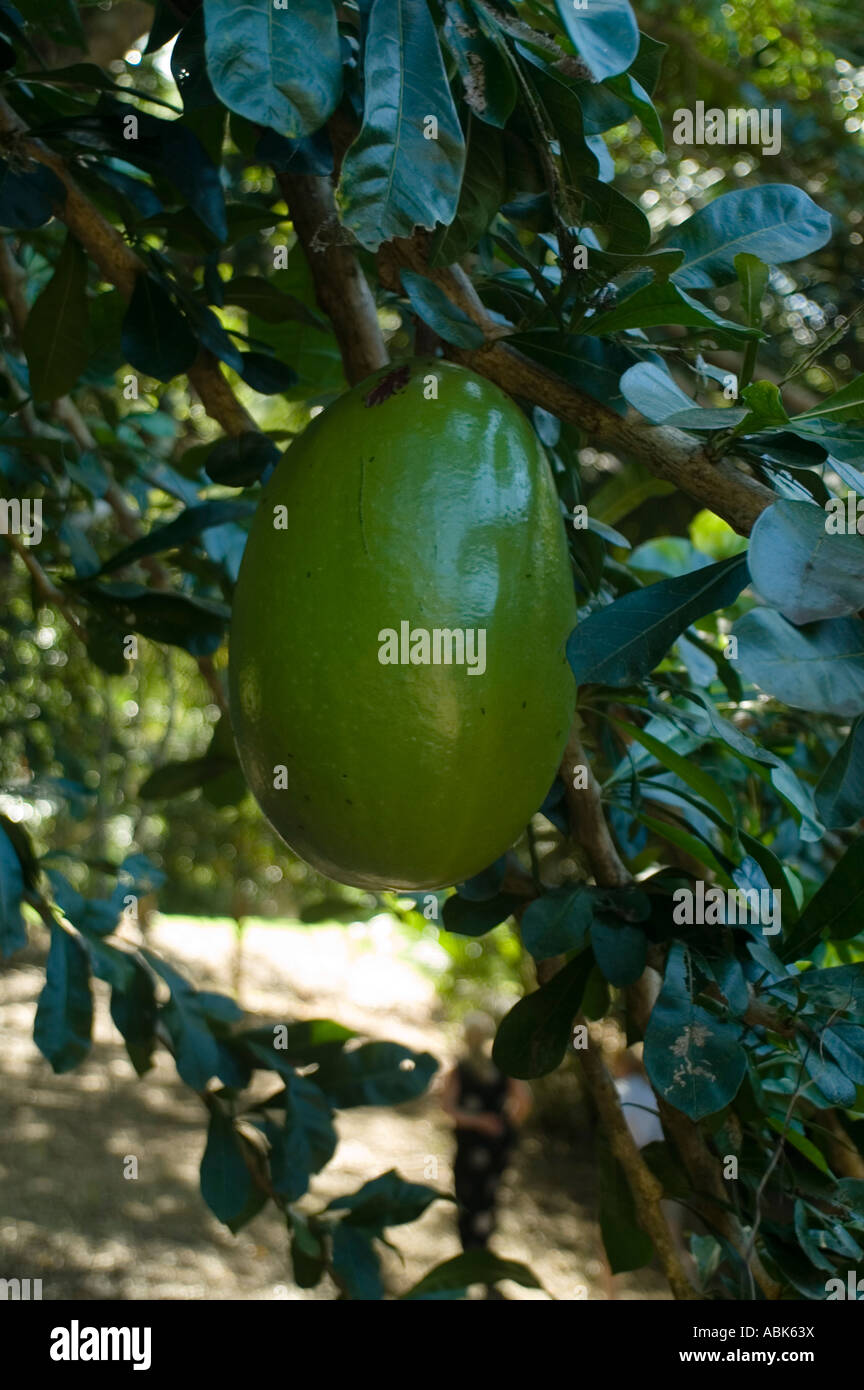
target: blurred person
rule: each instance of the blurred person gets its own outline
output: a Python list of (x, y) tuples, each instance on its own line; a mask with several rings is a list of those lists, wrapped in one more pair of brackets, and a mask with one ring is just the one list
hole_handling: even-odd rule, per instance
[(456, 1142), (454, 1169), (459, 1235), (463, 1250), (485, 1249), (494, 1230), (498, 1188), (513, 1149), (517, 1132), (531, 1109), (531, 1092), (525, 1083), (505, 1076), (492, 1061), (491, 1048), (496, 1028), (493, 1019), (484, 1013), (470, 1013), (464, 1021), (464, 1054), (445, 1079), (442, 1095), (442, 1106), (454, 1122)]

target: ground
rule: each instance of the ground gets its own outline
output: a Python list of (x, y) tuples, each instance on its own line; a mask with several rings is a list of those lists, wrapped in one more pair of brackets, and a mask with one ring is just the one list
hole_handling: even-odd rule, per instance
[[(70, 1074), (55, 1076), (32, 1042), (33, 1015), (44, 975), (36, 950), (0, 965), (0, 1277), (42, 1279), (44, 1299), (329, 1299), (336, 1293), (327, 1280), (317, 1290), (301, 1291), (291, 1283), (284, 1227), (271, 1207), (234, 1237), (206, 1209), (198, 1191), (198, 1170), (205, 1134), (201, 1103), (181, 1082), (164, 1052), (145, 1079), (136, 1078), (111, 1021), (100, 985), (94, 1048), (86, 1062)], [(385, 919), (353, 928), (252, 926), (245, 934), (240, 978), (230, 925), (162, 918), (150, 929), (150, 944), (199, 984), (229, 992), (237, 985), (244, 1008), (277, 1018), (332, 1017), (353, 1028), (452, 1060), (455, 1035), (444, 1019), (431, 974), (412, 961), (397, 928)], [(493, 1246), (501, 1255), (530, 1264), (548, 1294), (559, 1300), (609, 1297), (595, 1215), (595, 1175), (588, 1126), (550, 1134), (535, 1118), (528, 1127), (502, 1195), (501, 1218)], [(398, 1110), (363, 1108), (339, 1113), (340, 1148), (301, 1205), (312, 1211), (393, 1166), (404, 1178), (451, 1190), (451, 1134), (434, 1092)], [(400, 1255), (384, 1250), (385, 1282), (391, 1294), (405, 1291), (433, 1265), (458, 1253), (452, 1203), (435, 1202), (420, 1221), (389, 1233)], [(660, 1299), (670, 1296), (659, 1273), (644, 1271), (615, 1280), (617, 1298)], [(542, 1299), (547, 1295), (508, 1284), (504, 1292), (513, 1299)], [(126, 1155), (138, 1156), (138, 1180), (123, 1178)]]

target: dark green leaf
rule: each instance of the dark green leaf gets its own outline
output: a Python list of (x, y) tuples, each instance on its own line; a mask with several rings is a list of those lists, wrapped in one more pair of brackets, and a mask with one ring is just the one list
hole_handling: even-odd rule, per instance
[(266, 322), (275, 323), (286, 321), (297, 321), (323, 331), (324, 324), (302, 301), (280, 289), (264, 276), (242, 275), (236, 276), (223, 285), (224, 303), (238, 306)]
[(401, 273), (403, 284), (415, 312), (445, 340), (463, 348), (475, 349), (484, 344), (484, 332), (460, 309), (454, 305), (442, 289), (422, 274), (403, 269)]
[(129, 363), (138, 370), (161, 381), (169, 381), (175, 376), (186, 371), (195, 359), (198, 349), (197, 341), (186, 319), (160, 284), (149, 273), (137, 276), (135, 288), (123, 320), (122, 335), (122, 349)]
[(535, 960), (542, 960), (580, 948), (591, 923), (594, 909), (593, 894), (586, 884), (570, 888), (557, 888), (545, 893), (527, 906), (521, 921), (521, 933), (523, 944)]
[(797, 626), (820, 619), (849, 616), (864, 607), (864, 539), (856, 534), (827, 534), (825, 509), (814, 504), (783, 499), (776, 502), (761, 513), (752, 531), (748, 563), (754, 586), (761, 597)]
[(61, 1074), (72, 1070), (90, 1052), (93, 1006), (90, 984), (90, 967), (88, 955), (79, 939), (66, 930), (54, 925), (51, 929), (51, 943), (47, 957), (45, 983), (39, 999), (34, 1026), (34, 1041), (55, 1072)]
[(285, 1124), (278, 1125), (271, 1121), (266, 1122), (265, 1131), (271, 1144), (270, 1161), (271, 1180), (274, 1190), (290, 1202), (297, 1201), (308, 1190), (309, 1176), (318, 1172), (328, 1163), (336, 1149), (338, 1138), (333, 1125), (330, 1104), (312, 1078), (295, 1075), (288, 1080), (285, 1093)]
[(839, 828), (852, 825), (864, 815), (864, 715), (855, 721), (847, 737), (825, 769), (816, 788), (815, 797), (820, 817), (828, 828)]
[(233, 758), (218, 756), (205, 756), (200, 758), (165, 765), (151, 773), (139, 789), (139, 796), (145, 800), (172, 798), (197, 789), (206, 783), (235, 769), (237, 765)]
[(680, 633), (705, 614), (729, 606), (748, 581), (744, 556), (736, 556), (680, 577), (661, 581), (630, 593), (587, 617), (571, 634), (567, 647), (569, 661), (578, 685), (590, 682), (616, 686), (632, 685), (647, 676), (662, 659)]
[(260, 394), (271, 395), (286, 392), (297, 383), (298, 377), (293, 368), (282, 362), (272, 354), (260, 352), (246, 352), (241, 354), (242, 367), (240, 374), (247, 385)]
[(366, 1043), (354, 1049), (321, 1058), (315, 1081), (338, 1109), (369, 1105), (395, 1105), (415, 1098), (425, 1091), (438, 1064), (430, 1054), (413, 1052), (396, 1043), (376, 1041)]
[(722, 318), (687, 294), (672, 279), (646, 285), (629, 295), (616, 307), (586, 319), (584, 326), (586, 332), (594, 336), (638, 328), (642, 329), (677, 325), (700, 328), (732, 338), (748, 338), (761, 335), (761, 330), (743, 326)]
[(639, 50), (640, 36), (634, 12), (628, 0), (590, 0), (584, 7), (574, 8), (573, 0), (555, 0), (556, 8), (570, 40), (589, 68), (594, 81), (598, 82), (623, 72), (633, 63)]
[(609, 1266), (613, 1275), (642, 1268), (651, 1261), (654, 1251), (652, 1240), (639, 1225), (632, 1194), (623, 1170), (610, 1151), (608, 1143), (603, 1140), (598, 1144), (597, 1167), (600, 1229)]
[(500, 1069), (510, 1076), (530, 1080), (547, 1074), (560, 1066), (570, 1042), (573, 1019), (579, 1010), (588, 976), (594, 964), (594, 957), (589, 949), (573, 959), (546, 983), (516, 1003), (500, 1023), (493, 1049), (493, 1058)]
[(10, 838), (4, 828), (0, 825), (0, 957), (7, 957), (27, 946), (27, 935), (21, 911), (21, 901), (24, 890), (24, 881), (20, 859)]
[(493, 1285), (504, 1280), (510, 1280), (523, 1287), (539, 1289), (543, 1287), (529, 1268), (523, 1264), (502, 1258), (485, 1249), (473, 1249), (450, 1258), (429, 1271), (423, 1278), (401, 1297), (406, 1300), (423, 1299), (447, 1291), (466, 1290), (476, 1284)]
[(864, 624), (858, 618), (837, 618), (795, 627), (773, 609), (759, 608), (751, 611), (734, 624), (733, 634), (738, 640), (738, 668), (744, 676), (769, 694), (793, 707), (855, 719), (864, 709)]
[(746, 1071), (746, 1055), (739, 1041), (741, 1029), (738, 1024), (722, 1020), (694, 1002), (687, 950), (681, 943), (675, 942), (670, 949), (663, 986), (651, 1015), (645, 1035), (645, 1063), (652, 1086), (673, 1106), (694, 1121), (719, 1111), (735, 1097)]
[(442, 913), (444, 929), (455, 934), (471, 936), (480, 936), (491, 930), (512, 915), (514, 909), (520, 905), (520, 900), (511, 894), (501, 893), (492, 898), (480, 901), (465, 898), (457, 893), (446, 900)]
[(233, 1231), (239, 1229), (240, 1219), (245, 1215), (254, 1191), (253, 1179), (244, 1157), (240, 1139), (230, 1118), (214, 1107), (211, 1111), (206, 1147), (200, 1164), (200, 1184), (202, 1197), (213, 1214)]
[(457, 64), (467, 104), (475, 115), (491, 126), (504, 127), (515, 105), (518, 91), (515, 74), (505, 46), (485, 23), (482, 13), (460, 0), (445, 0), (444, 38)]
[(32, 395), (38, 400), (52, 400), (64, 395), (72, 388), (86, 367), (90, 352), (90, 339), (86, 290), (87, 280), (87, 259), (79, 244), (70, 234), (66, 239), (53, 276), (30, 310), (22, 337), (22, 343), (28, 362)]
[(851, 939), (864, 929), (862, 910), (864, 903), (864, 836), (859, 836), (849, 847), (804, 909), (783, 951), (784, 960), (792, 960), (808, 956), (822, 938), (838, 941)]
[(625, 987), (634, 983), (643, 974), (646, 959), (647, 941), (644, 931), (637, 927), (619, 922), (608, 916), (595, 916), (590, 929), (591, 944), (596, 961), (606, 979), (615, 987)]
[(54, 215), (54, 209), (63, 207), (66, 197), (66, 187), (52, 170), (41, 164), (35, 164), (25, 170), (14, 169), (4, 160), (0, 158), (0, 227), (12, 229), (29, 229), (41, 226)]
[(110, 1009), (112, 1019), (124, 1039), (128, 1054), (137, 1074), (142, 1077), (152, 1066), (152, 1055), (156, 1045), (155, 1027), (157, 1014), (155, 990), (152, 976), (136, 961), (134, 972), (125, 987), (116, 987), (112, 989)]
[(257, 481), (266, 469), (277, 462), (280, 456), (277, 446), (264, 434), (252, 430), (220, 440), (209, 452), (206, 463), (206, 472), (212, 481), (228, 486), (245, 487)]
[(502, 139), (496, 130), (472, 116), (468, 125), (466, 140), (466, 160), (457, 209), (452, 223), (447, 227), (439, 229), (431, 240), (428, 257), (430, 266), (444, 266), (459, 260), (474, 247), (495, 218), (505, 194), (505, 172)]
[[(275, 8), (272, 0), (248, 0), (240, 7), (231, 0), (205, 0), (206, 58), (210, 82), (224, 105), (258, 125), (270, 127), (280, 135), (294, 139), (310, 135), (322, 126), (334, 110), (341, 96), (342, 68), (335, 10), (330, 0), (308, 0), (301, 6)], [(371, 80), (367, 65), (367, 83)]]
[(378, 1259), (369, 1234), (361, 1229), (340, 1222), (332, 1233), (332, 1263), (337, 1280), (351, 1298), (366, 1301), (376, 1301), (383, 1298), (384, 1290)]
[(671, 232), (670, 240), (685, 251), (685, 263), (674, 275), (675, 281), (684, 288), (695, 289), (726, 284), (736, 277), (735, 257), (742, 252), (758, 257), (769, 265), (778, 265), (810, 255), (824, 245), (832, 235), (831, 218), (802, 189), (786, 184), (767, 184), (722, 194)]
[[(361, 132), (345, 156), (340, 187), (344, 221), (365, 248), (374, 250), (395, 236), (410, 236), (417, 225), (433, 230), (437, 221), (448, 226), (456, 213), (465, 154), (464, 140), (445, 73), (434, 23), (426, 5), (406, 0), (373, 0), (366, 39), (364, 112)], [(434, 133), (427, 122), (428, 115), (437, 121), (437, 138), (425, 138), (425, 132)]]
[(327, 1211), (344, 1211), (343, 1224), (361, 1227), (370, 1232), (378, 1233), (392, 1226), (409, 1223), (418, 1219), (431, 1203), (445, 1195), (430, 1187), (406, 1181), (393, 1169), (365, 1183), (354, 1193), (334, 1198), (327, 1207)]

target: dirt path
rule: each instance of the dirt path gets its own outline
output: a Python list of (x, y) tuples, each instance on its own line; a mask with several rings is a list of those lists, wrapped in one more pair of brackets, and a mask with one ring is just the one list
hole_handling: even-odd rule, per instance
[[(32, 1042), (32, 1023), (44, 972), (35, 953), (0, 966), (0, 1277), (42, 1278), (44, 1299), (332, 1299), (332, 1285), (302, 1292), (291, 1284), (284, 1229), (276, 1213), (263, 1212), (235, 1238), (209, 1214), (198, 1193), (198, 1167), (205, 1137), (201, 1103), (178, 1081), (172, 1062), (163, 1054), (146, 1078), (137, 1080), (111, 1022), (104, 990), (99, 985), (94, 1049), (82, 1067), (56, 1078)], [(241, 1001), (248, 1010), (285, 1018), (333, 1017), (348, 1026), (450, 1059), (455, 1035), (444, 1023), (431, 975), (418, 969), (385, 922), (361, 927), (249, 928), (244, 943)], [(594, 1212), (594, 1176), (589, 1143), (544, 1133), (530, 1125), (502, 1194), (502, 1211), (494, 1246), (501, 1255), (529, 1263), (549, 1293), (560, 1300), (607, 1297)], [(339, 1113), (339, 1150), (301, 1205), (313, 1210), (393, 1166), (406, 1178), (451, 1190), (451, 1136), (434, 1094), (396, 1111), (368, 1107)], [(231, 987), (235, 937), (228, 926), (163, 919), (151, 933), (151, 944), (198, 983), (227, 992)], [(459, 1252), (451, 1203), (434, 1203), (420, 1221), (389, 1233), (401, 1256), (384, 1251), (385, 1282), (394, 1294), (406, 1289), (434, 1264)], [(619, 1298), (668, 1298), (662, 1278), (650, 1271), (618, 1279)], [(124, 1179), (124, 1157), (138, 1157), (138, 1180)], [(542, 1294), (505, 1286), (512, 1299), (543, 1298)]]

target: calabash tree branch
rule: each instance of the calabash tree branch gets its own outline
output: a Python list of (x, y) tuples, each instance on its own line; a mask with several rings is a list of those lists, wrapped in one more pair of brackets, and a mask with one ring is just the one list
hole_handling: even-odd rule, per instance
[[(146, 266), (117, 230), (80, 190), (64, 160), (40, 141), (29, 135), (26, 126), (11, 106), (0, 96), (0, 143), (13, 147), (18, 155), (38, 162), (49, 168), (63, 184), (66, 192), (64, 203), (55, 209), (56, 216), (64, 222), (107, 280), (116, 287), (127, 301), (131, 298), (138, 276), (146, 271)], [(202, 348), (187, 374), (208, 415), (220, 425), (226, 434), (234, 435), (258, 429), (255, 421), (235, 395), (220, 368), (217, 359), (207, 350)]]
[(485, 345), (475, 350), (447, 346), (447, 355), (489, 378), (510, 394), (539, 406), (590, 434), (592, 438), (640, 461), (656, 476), (669, 482), (718, 515), (741, 534), (748, 535), (760, 513), (776, 499), (773, 492), (729, 459), (714, 460), (684, 432), (669, 426), (643, 424), (617, 414), (609, 407), (505, 344), (506, 331), (490, 317), (464, 271), (457, 265), (430, 269), (421, 236), (409, 239), (398, 239), (384, 246), (378, 256), (382, 281), (394, 290), (400, 289), (399, 272), (403, 267), (424, 274), (485, 333)]
[(332, 180), (326, 176), (292, 175), (278, 174), (278, 182), (287, 202), (292, 222), (310, 267), (319, 306), (329, 318), (340, 349), (346, 378), (352, 386), (389, 362), (388, 355), (377, 316), (375, 301), (356, 254), (355, 245), (339, 223)]

